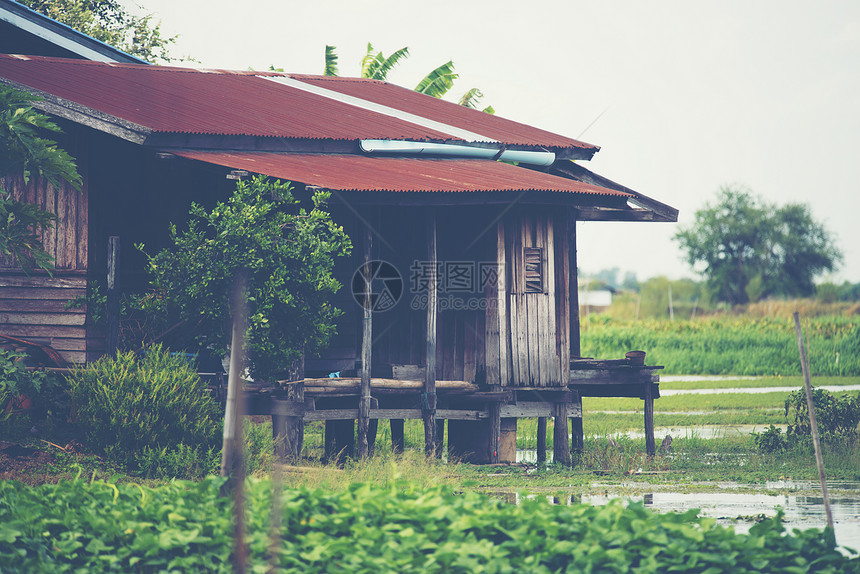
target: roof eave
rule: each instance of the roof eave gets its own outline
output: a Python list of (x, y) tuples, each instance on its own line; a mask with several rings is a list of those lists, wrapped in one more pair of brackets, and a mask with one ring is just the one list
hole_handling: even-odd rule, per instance
[[(677, 222), (679, 211), (675, 208), (597, 174), (581, 166), (570, 161), (557, 161), (551, 166), (543, 170), (547, 173), (618, 191), (630, 193), (633, 197), (628, 201), (636, 206), (628, 210), (622, 210), (622, 213), (583, 213), (583, 217), (587, 217), (593, 220), (616, 221), (646, 221)], [(653, 215), (644, 216), (645, 211)], [(624, 219), (624, 217), (632, 217), (632, 219)]]
[(20, 28), (28, 33), (39, 37), (80, 56), (85, 59), (98, 61), (147, 64), (148, 62), (125, 52), (78, 31), (65, 24), (59, 22), (16, 2), (0, 0), (0, 19)]

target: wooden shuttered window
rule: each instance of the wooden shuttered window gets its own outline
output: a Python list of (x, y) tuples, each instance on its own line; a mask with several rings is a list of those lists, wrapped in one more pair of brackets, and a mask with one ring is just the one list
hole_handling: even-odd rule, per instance
[(525, 281), (524, 293), (543, 293), (543, 249), (536, 247), (524, 247)]

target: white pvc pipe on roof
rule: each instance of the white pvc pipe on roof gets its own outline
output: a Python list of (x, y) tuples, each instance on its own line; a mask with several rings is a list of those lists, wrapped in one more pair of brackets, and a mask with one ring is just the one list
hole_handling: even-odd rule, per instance
[(510, 150), (460, 145), (390, 140), (360, 140), (360, 149), (367, 153), (399, 154), (408, 155), (423, 155), (483, 159), (494, 159), (511, 162), (526, 163), (531, 165), (548, 166), (553, 164), (555, 160), (555, 153), (549, 152)]

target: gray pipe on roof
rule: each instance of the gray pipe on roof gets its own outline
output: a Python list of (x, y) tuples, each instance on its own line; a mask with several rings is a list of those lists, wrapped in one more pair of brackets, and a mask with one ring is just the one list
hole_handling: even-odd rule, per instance
[(420, 155), (483, 159), (493, 159), (510, 162), (525, 163), (532, 165), (547, 166), (552, 165), (555, 160), (555, 153), (549, 152), (511, 150), (461, 145), (392, 140), (360, 140), (360, 149), (366, 153), (394, 154), (403, 155)]

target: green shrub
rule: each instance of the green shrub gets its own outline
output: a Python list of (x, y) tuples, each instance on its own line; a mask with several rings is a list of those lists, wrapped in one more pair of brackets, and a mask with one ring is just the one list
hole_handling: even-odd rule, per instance
[(218, 471), (221, 458), (220, 450), (214, 448), (190, 447), (181, 443), (172, 447), (165, 447), (159, 450), (146, 446), (140, 454), (136, 456), (135, 461), (137, 467), (142, 475), (147, 478), (171, 479), (175, 478), (184, 479), (199, 480)]
[[(147, 478), (199, 480), (209, 475), (218, 473), (221, 460), (221, 448), (190, 447), (181, 443), (173, 447), (165, 447), (159, 450), (146, 446), (137, 458), (137, 466), (141, 475)], [(246, 472), (250, 474), (270, 471), (274, 456), (274, 440), (272, 436), (271, 423), (256, 424), (245, 418), (243, 426), (243, 436), (245, 447)]]
[(205, 386), (185, 358), (174, 356), (160, 346), (152, 346), (140, 358), (131, 352), (118, 354), (116, 358), (108, 356), (74, 371), (69, 378), (73, 400), (76, 408), (76, 418), (92, 447), (99, 449), (110, 459), (133, 468), (138, 466), (138, 460), (151, 460), (152, 456), (145, 450), (175, 452), (179, 456), (188, 456), (189, 450), (179, 451), (179, 444), (201, 455), (219, 446), (222, 425), (218, 404), (207, 394)]
[(754, 433), (753, 436), (755, 443), (760, 452), (769, 453), (779, 452), (785, 449), (787, 445), (786, 439), (782, 434), (780, 429), (771, 424), (763, 433)]
[[(42, 369), (28, 370), (26, 366), (26, 353), (17, 351), (0, 349), (0, 423), (7, 434), (12, 434), (14, 428), (22, 426), (29, 428), (35, 418), (41, 421), (48, 417), (48, 422), (52, 422), (56, 418), (63, 418), (68, 409), (68, 402), (61, 378)], [(21, 426), (21, 417), (24, 397), (32, 400), (32, 408)]]
[[(819, 433), (823, 438), (841, 438), (853, 440), (857, 437), (860, 420), (860, 393), (853, 395), (846, 393), (839, 395), (834, 395), (823, 389), (812, 388), (812, 396)], [(811, 426), (805, 390), (800, 389), (791, 393), (785, 402), (785, 414), (787, 418), (792, 411), (795, 420), (787, 426), (787, 436), (806, 437), (811, 435)]]

